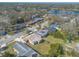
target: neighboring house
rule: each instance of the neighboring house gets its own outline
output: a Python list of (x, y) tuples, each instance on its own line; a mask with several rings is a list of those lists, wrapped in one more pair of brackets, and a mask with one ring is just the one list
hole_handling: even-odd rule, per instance
[(11, 27), (11, 31), (13, 31), (15, 33), (19, 33), (21, 29), (26, 28), (26, 24), (24, 23), (19, 23), (21, 24), (12, 25)]
[(43, 37), (47, 35), (48, 33), (48, 29), (43, 29), (45, 30), (40, 30), (36, 32), (38, 34)]
[(34, 33), (32, 34), (31, 34), (22, 38), (22, 39), (28, 43), (30, 43), (34, 45), (35, 44), (39, 44), (39, 43), (42, 39), (40, 35), (35, 33)]
[(49, 31), (51, 32), (55, 32), (56, 31), (57, 23), (52, 23), (49, 27)]
[(7, 45), (8, 44), (9, 44), (14, 41), (15, 37), (10, 35), (6, 35), (4, 38), (4, 39)]
[(8, 44), (14, 41), (16, 41), (16, 38), (18, 38), (24, 34), (22, 33), (18, 33), (13, 35), (9, 35), (7, 34), (4, 38), (5, 42)]
[[(29, 47), (24, 43), (18, 42), (16, 42), (13, 47), (13, 48), (16, 53), (17, 57), (33, 57), (33, 56), (36, 57), (38, 56), (38, 53), (37, 53)], [(36, 56), (34, 56), (34, 55), (35, 55)]]
[(4, 31), (6, 30), (1, 30), (0, 28), (0, 35), (6, 35), (8, 33)]
[(39, 14), (35, 14), (34, 16), (33, 14), (31, 18), (33, 19), (39, 16), (37, 15)]
[(0, 38), (0, 48), (2, 48), (6, 47), (6, 43), (2, 40)]
[(24, 36), (26, 36), (26, 34), (22, 35), (21, 36), (16, 38), (15, 41), (22, 42), (22, 43), (26, 43), (23, 39)]
[(27, 27), (27, 30), (30, 32), (36, 32), (38, 30), (34, 27)]
[(44, 19), (42, 18), (34, 18), (34, 21), (33, 19), (32, 24), (37, 23), (35, 22), (41, 21)]

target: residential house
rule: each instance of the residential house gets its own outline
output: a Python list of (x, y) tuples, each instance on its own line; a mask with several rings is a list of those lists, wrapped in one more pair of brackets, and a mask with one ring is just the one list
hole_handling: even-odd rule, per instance
[(33, 19), (39, 16), (37, 15), (39, 14), (35, 14), (34, 16), (33, 14), (31, 18)]
[(42, 21), (44, 19), (42, 18), (34, 18), (32, 22), (32, 24), (34, 24), (39, 21)]
[(40, 30), (36, 32), (38, 34), (43, 37), (46, 36), (47, 36), (48, 32), (48, 29), (43, 29), (45, 30)]
[(24, 36), (22, 39), (28, 43), (35, 45), (33, 44), (39, 44), (39, 43), (42, 39), (42, 37), (38, 34), (34, 33), (27, 36)]
[(8, 34), (2, 38), (5, 40), (6, 44), (8, 44), (17, 40), (15, 39), (18, 38), (24, 34), (22, 33), (18, 33), (13, 35), (8, 35)]
[(49, 31), (51, 32), (55, 32), (57, 29), (56, 30), (57, 24), (58, 23), (52, 23), (49, 27)]
[(16, 42), (13, 47), (13, 48), (16, 53), (17, 57), (34, 57), (32, 56), (37, 57), (38, 55), (38, 53), (37, 53), (32, 49), (29, 47), (24, 43), (20, 42)]

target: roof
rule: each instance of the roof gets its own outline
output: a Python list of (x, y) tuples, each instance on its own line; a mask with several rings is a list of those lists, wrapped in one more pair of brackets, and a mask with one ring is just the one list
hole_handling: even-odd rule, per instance
[(21, 36), (22, 34), (23, 33), (19, 33), (15, 34), (11, 36), (12, 35), (7, 35), (5, 36), (6, 42), (7, 43), (9, 43), (16, 39), (16, 38)]
[(31, 40), (33, 42), (42, 40), (41, 36), (38, 34), (34, 33), (30, 35), (25, 38), (25, 40)]
[(15, 38), (13, 36), (7, 35), (6, 36), (6, 43), (12, 42)]
[(32, 18), (34, 18), (38, 16), (38, 14), (34, 14), (36, 15), (32, 15)]
[(0, 35), (6, 35), (8, 33), (2, 30), (0, 30)]
[(36, 33), (42, 36), (46, 36), (48, 34), (48, 30), (41, 30)]
[(36, 51), (34, 51), (29, 47), (25, 44), (20, 42), (16, 42), (13, 47), (19, 52), (17, 55), (18, 56), (29, 56), (33, 53)]
[(49, 30), (53, 32), (56, 31), (57, 23), (52, 23), (49, 28), (51, 29)]
[(26, 25), (25, 23), (20, 23), (22, 24), (18, 24), (14, 25), (15, 29), (18, 30), (23, 28), (27, 26)]
[(42, 18), (33, 18), (35, 19), (31, 22), (33, 23), (37, 23), (35, 22), (41, 21), (44, 19)]
[(0, 40), (0, 46), (4, 44), (7, 44), (2, 40)]

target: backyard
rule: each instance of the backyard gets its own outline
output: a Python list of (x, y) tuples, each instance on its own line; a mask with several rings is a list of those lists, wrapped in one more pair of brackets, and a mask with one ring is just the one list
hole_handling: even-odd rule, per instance
[(58, 44), (56, 43), (61, 44), (63, 45), (64, 43), (65, 42), (61, 39), (55, 38), (51, 35), (47, 36), (45, 39), (44, 37), (44, 42), (43, 42), (39, 44), (33, 45), (29, 44), (30, 48), (31, 47), (43, 56), (49, 56), (50, 52), (49, 54), (51, 44)]

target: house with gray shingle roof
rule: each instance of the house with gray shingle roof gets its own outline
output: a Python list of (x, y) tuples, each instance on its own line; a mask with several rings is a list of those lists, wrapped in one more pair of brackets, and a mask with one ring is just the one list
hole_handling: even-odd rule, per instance
[(48, 33), (48, 29), (43, 29), (45, 30), (40, 30), (36, 32), (38, 34), (43, 37), (47, 35)]
[(33, 57), (34, 54), (38, 56), (38, 53), (37, 53), (32, 49), (29, 47), (24, 43), (20, 42), (16, 42), (13, 47), (15, 52), (16, 52), (16, 55), (21, 57), (25, 56), (26, 57)]
[(32, 22), (32, 24), (34, 24), (38, 22), (43, 20), (43, 18), (34, 18)]

